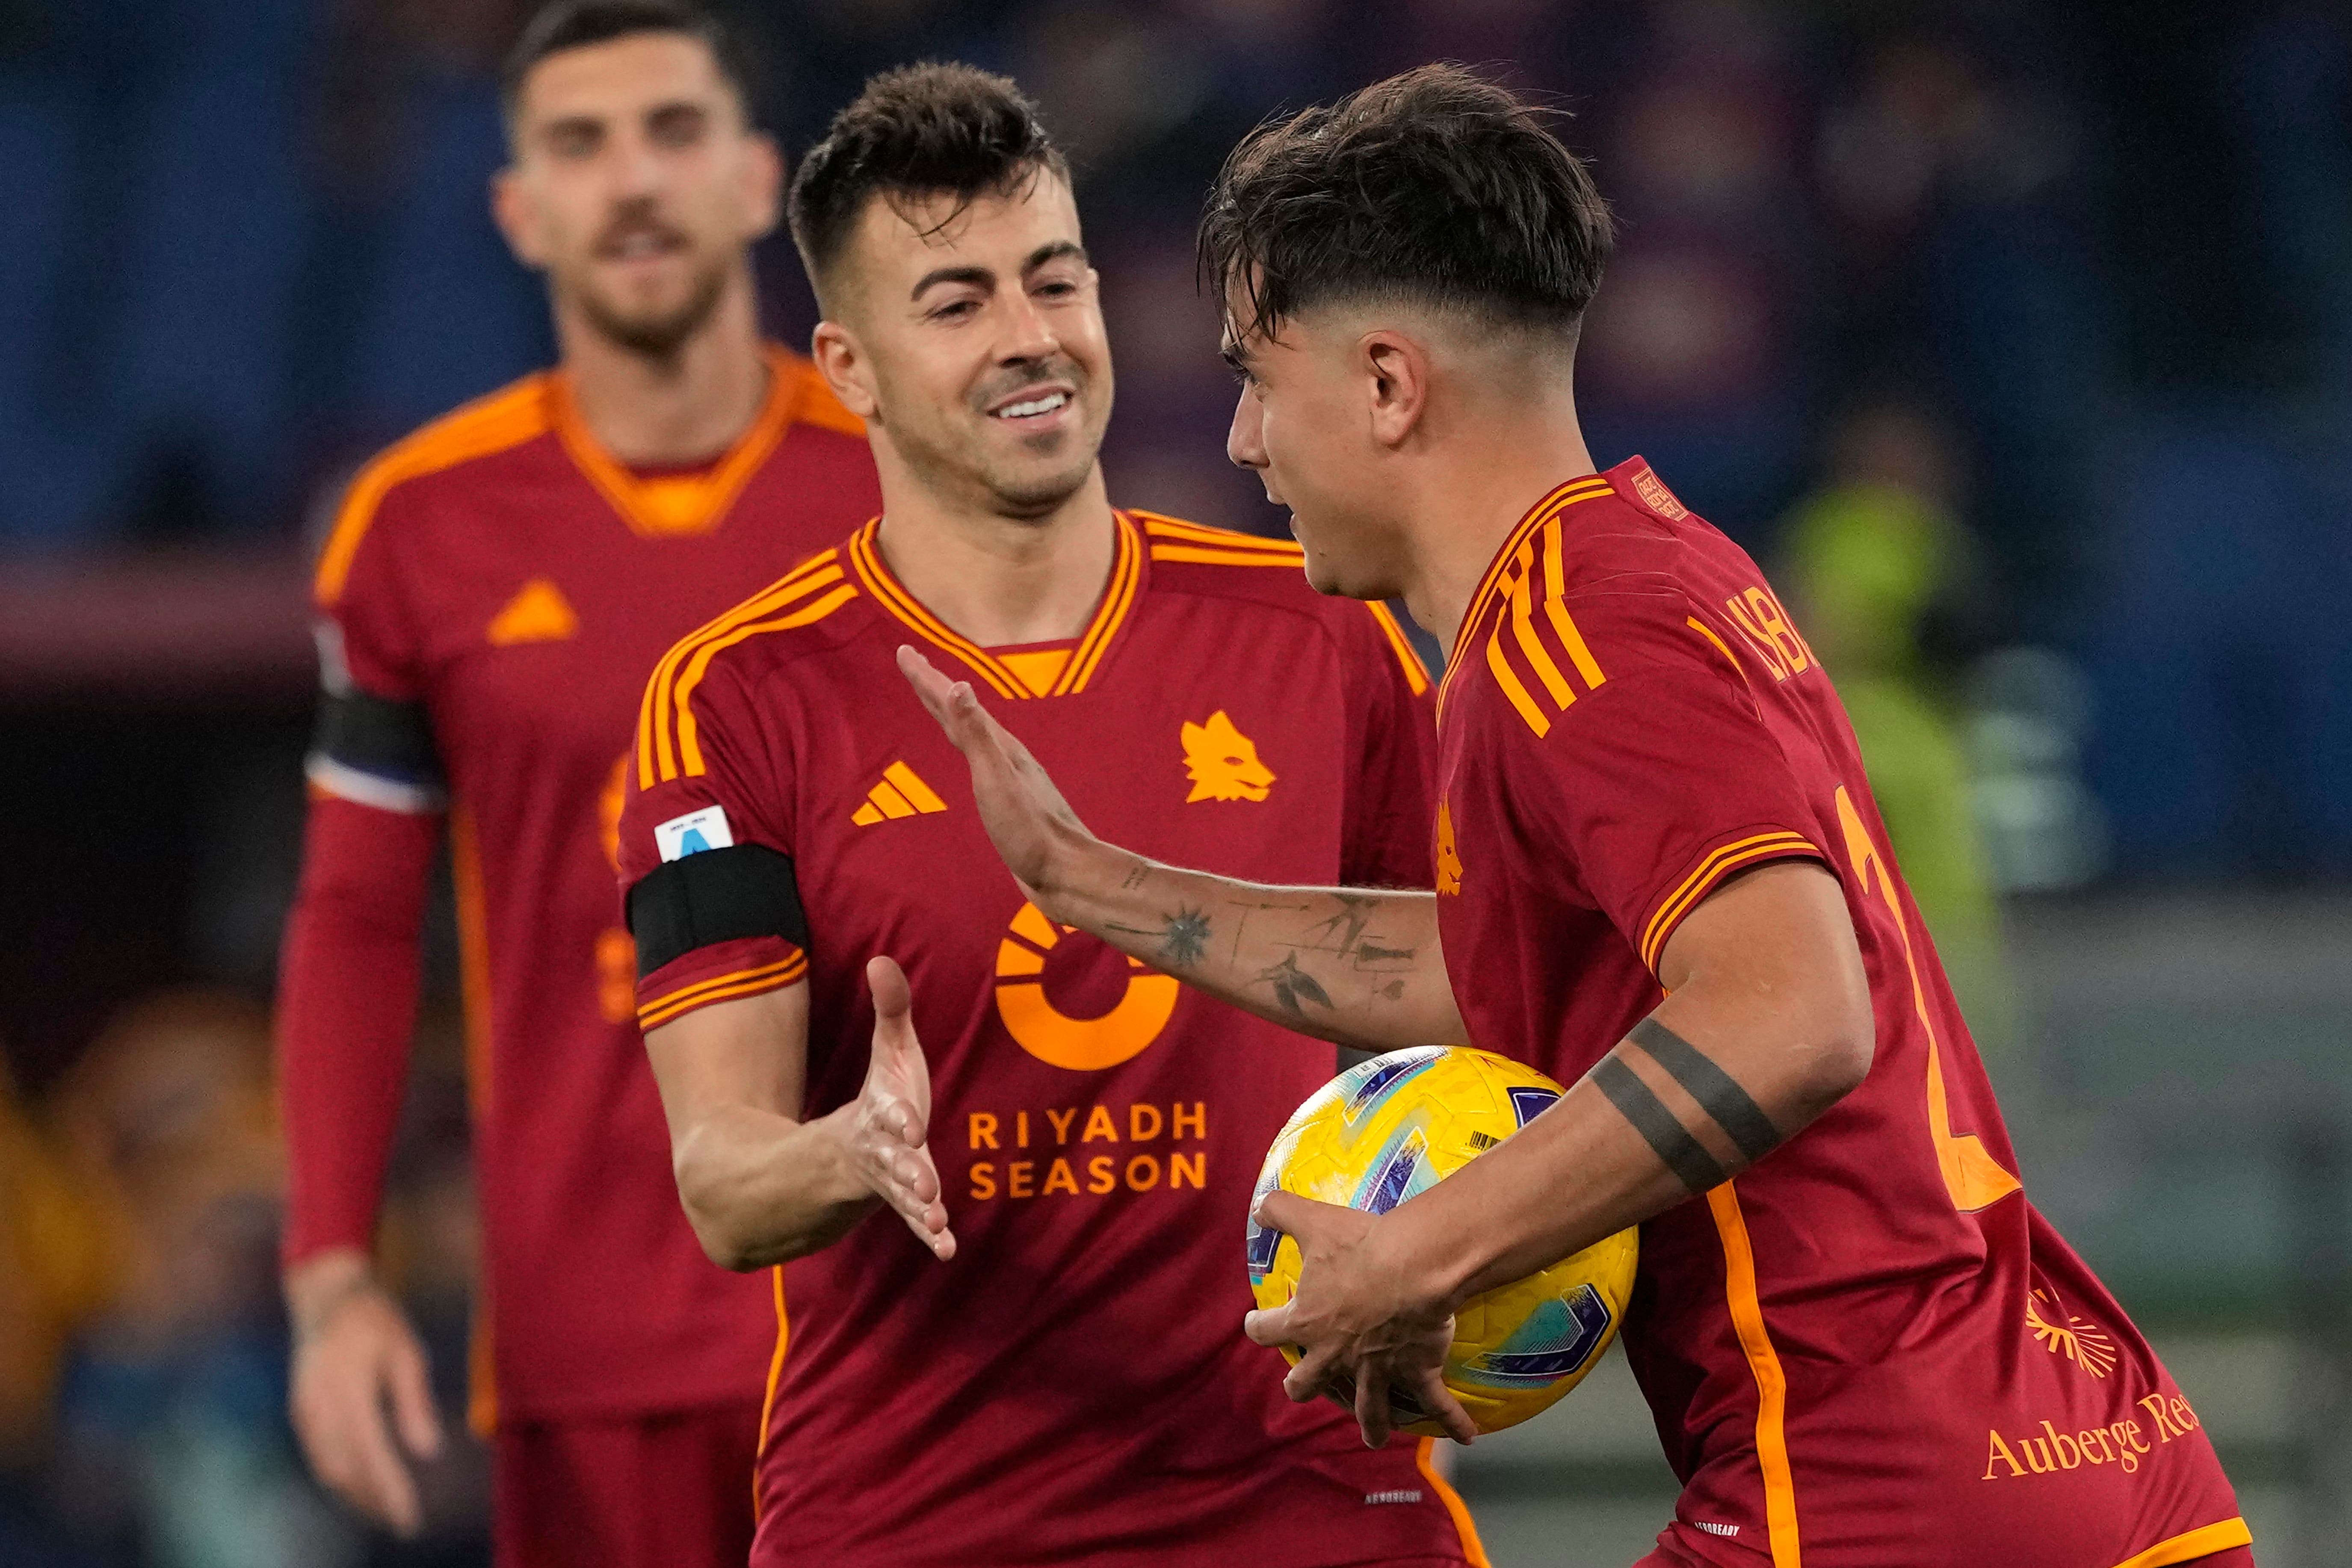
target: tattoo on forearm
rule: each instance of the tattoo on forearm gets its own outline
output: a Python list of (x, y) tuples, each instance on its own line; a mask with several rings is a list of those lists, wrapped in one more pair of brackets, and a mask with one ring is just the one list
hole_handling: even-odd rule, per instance
[(1138, 862), (1129, 871), (1122, 881), (1121, 886), (1122, 890), (1132, 890), (1139, 887), (1148, 879), (1149, 868), (1145, 863)]
[(1310, 1002), (1329, 1011), (1334, 1005), (1323, 986), (1313, 977), (1298, 968), (1296, 952), (1286, 956), (1281, 962), (1255, 975), (1255, 983), (1272, 984), (1276, 1001), (1287, 1011), (1295, 1015), (1303, 1015), (1305, 1003)]
[(1160, 937), (1160, 954), (1169, 966), (1187, 967), (1199, 963), (1204, 955), (1211, 932), (1210, 920), (1202, 910), (1179, 908), (1179, 911), (1164, 916), (1166, 923)]
[(1783, 1135), (1748, 1092), (1715, 1061), (1652, 1016), (1636, 1025), (1627, 1037), (1657, 1062), (1726, 1133), (1749, 1164), (1760, 1160), (1783, 1141)]
[(1730, 1175), (1624, 1061), (1613, 1052), (1592, 1068), (1590, 1078), (1689, 1191), (1699, 1194), (1723, 1184)]
[(1116, 921), (1105, 921), (1105, 931), (1114, 933), (1150, 940), (1158, 945), (1158, 956), (1167, 968), (1181, 968), (1197, 964), (1204, 958), (1212, 924), (1203, 910), (1180, 908), (1176, 912), (1162, 914), (1163, 924), (1156, 929), (1131, 926)]

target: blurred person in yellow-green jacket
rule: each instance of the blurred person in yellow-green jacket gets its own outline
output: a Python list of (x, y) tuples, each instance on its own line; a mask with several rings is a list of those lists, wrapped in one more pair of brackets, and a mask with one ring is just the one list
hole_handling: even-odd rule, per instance
[(1948, 428), (1925, 408), (1883, 400), (1861, 405), (1832, 433), (1824, 483), (1796, 505), (1785, 536), (1786, 565), (1779, 576), (1800, 604), (1807, 637), (1836, 679), (1899, 862), (1980, 1046), (1990, 1057), (2004, 1046), (2013, 1028), (2014, 1002), (2003, 959), (1998, 908), (1971, 798), (1969, 769), (1958, 720), (1921, 636), (1930, 616), (1969, 574), (1975, 545), (1959, 515), (1963, 461)]

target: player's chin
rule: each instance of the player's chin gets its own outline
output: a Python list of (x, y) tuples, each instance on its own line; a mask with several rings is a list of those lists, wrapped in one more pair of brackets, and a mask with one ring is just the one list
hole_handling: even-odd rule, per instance
[(1047, 452), (1028, 454), (1030, 461), (995, 465), (987, 480), (1000, 505), (1013, 516), (1042, 516), (1054, 510), (1084, 486), (1094, 468), (1094, 453), (1064, 446)]
[(1311, 588), (1325, 595), (1366, 600), (1384, 600), (1394, 596), (1397, 591), (1347, 560), (1318, 549), (1301, 533), (1306, 577)]

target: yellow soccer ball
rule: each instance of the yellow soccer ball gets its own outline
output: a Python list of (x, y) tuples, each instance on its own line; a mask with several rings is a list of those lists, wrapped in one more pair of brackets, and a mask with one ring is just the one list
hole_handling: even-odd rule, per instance
[[(1561, 1097), (1561, 1086), (1530, 1068), (1480, 1049), (1445, 1046), (1397, 1051), (1360, 1063), (1317, 1091), (1293, 1114), (1265, 1156), (1255, 1193), (1281, 1188), (1306, 1197), (1380, 1214), (1427, 1189), (1507, 1138)], [(1504, 1429), (1538, 1415), (1577, 1385), (1598, 1361), (1622, 1321), (1633, 1285), (1638, 1233), (1629, 1228), (1530, 1277), (1476, 1296), (1460, 1309), (1443, 1378), (1482, 1433)], [(1261, 1309), (1279, 1308), (1296, 1293), (1302, 1258), (1296, 1242), (1251, 1221), (1246, 1237), (1252, 1292)], [(1391, 1389), (1391, 1405), (1403, 1431), (1433, 1436), (1443, 1432), (1403, 1392)], [(1286, 1345), (1283, 1352), (1295, 1365), (1298, 1352)]]

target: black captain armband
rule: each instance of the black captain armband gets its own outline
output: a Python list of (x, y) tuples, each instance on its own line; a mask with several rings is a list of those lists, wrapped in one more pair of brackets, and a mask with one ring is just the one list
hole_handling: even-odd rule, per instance
[(404, 813), (438, 810), (446, 800), (445, 775), (427, 715), (422, 704), (395, 701), (347, 687), (322, 694), (307, 771), (315, 782), (331, 793), (362, 804)]
[(636, 946), (640, 979), (693, 951), (728, 941), (772, 936), (806, 949), (808, 935), (792, 858), (762, 845), (743, 844), (702, 850), (666, 862), (635, 883), (626, 896), (626, 918)]

